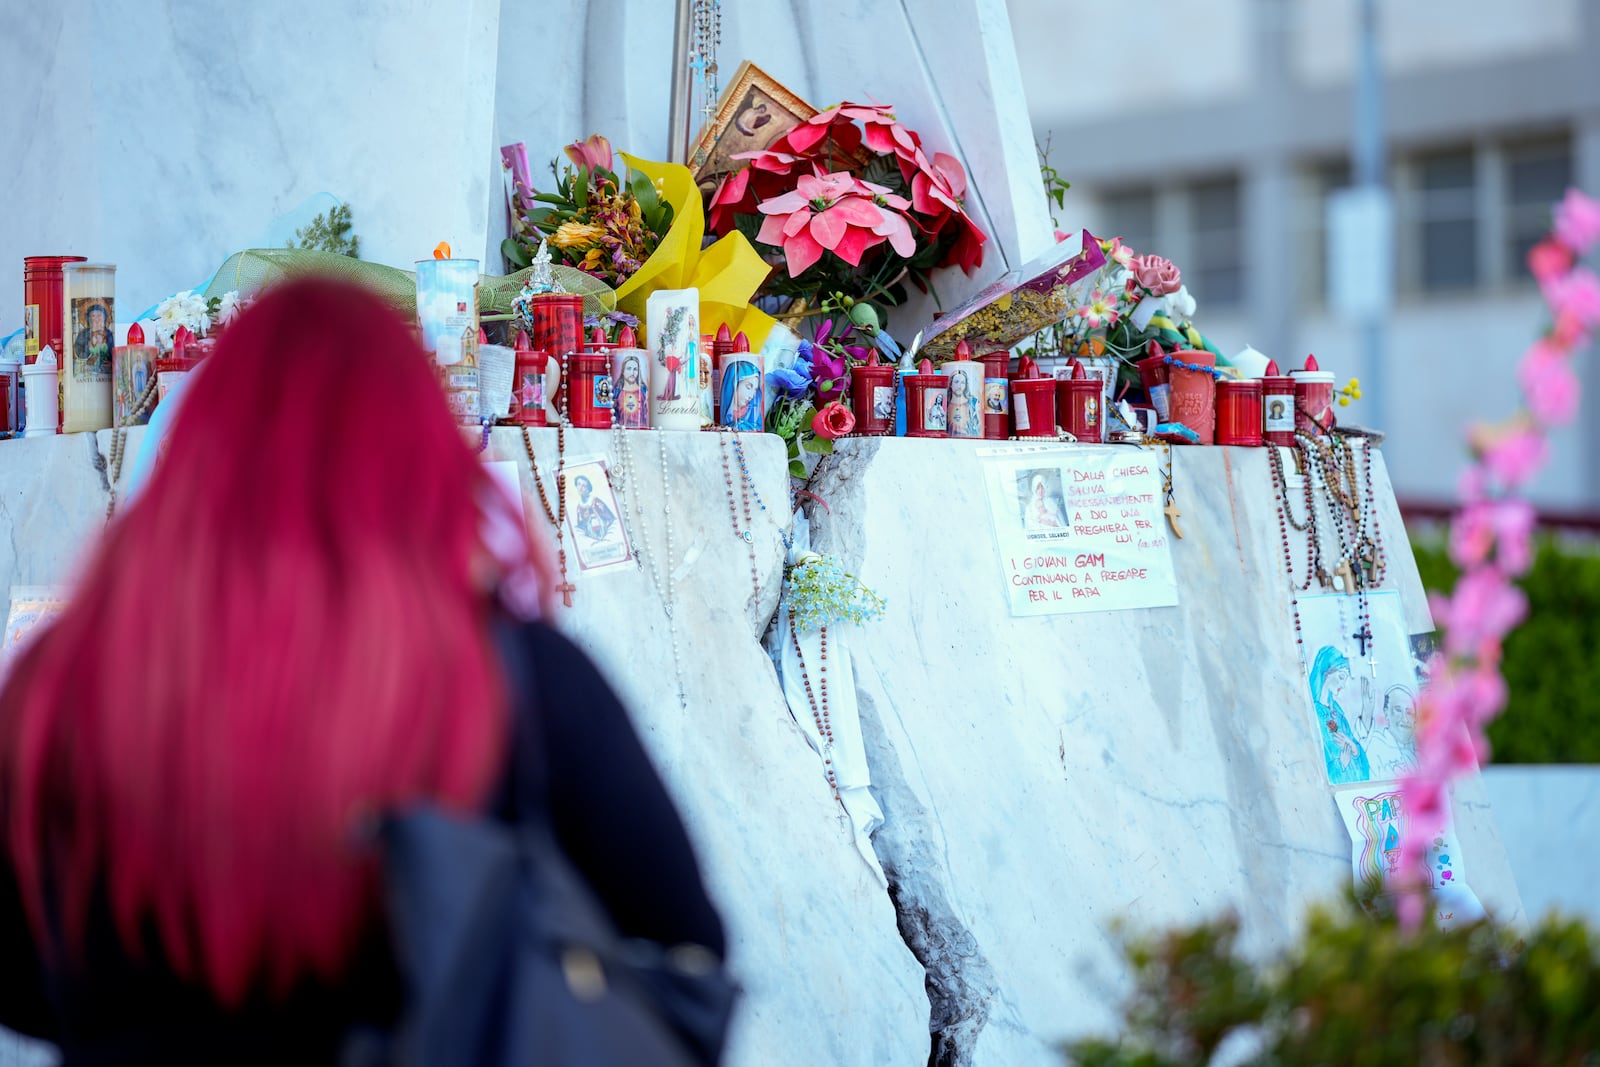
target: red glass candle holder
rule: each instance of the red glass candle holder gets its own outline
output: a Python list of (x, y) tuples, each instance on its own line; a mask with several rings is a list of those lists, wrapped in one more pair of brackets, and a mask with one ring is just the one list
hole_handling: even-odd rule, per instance
[(1263, 422), (1263, 438), (1266, 444), (1284, 447), (1295, 447), (1295, 381), (1291, 376), (1270, 374), (1260, 379), (1262, 387)]
[(1158, 353), (1138, 362), (1136, 367), (1150, 406), (1155, 409), (1159, 422), (1170, 422), (1170, 381), (1169, 368), (1165, 361), (1165, 355)]
[(944, 438), (948, 436), (948, 380), (945, 375), (934, 373), (903, 374), (906, 401), (907, 437), (932, 438)]
[(850, 394), (852, 411), (857, 421), (853, 436), (884, 436), (893, 433), (893, 422), (895, 382), (895, 369), (893, 365), (871, 363), (852, 368), (850, 372)]
[(59, 363), (66, 360), (62, 332), (64, 324), (62, 300), (64, 283), (63, 266), (68, 263), (87, 262), (84, 256), (34, 256), (24, 258), (24, 297), (23, 301), (24, 349), (24, 362), (31, 366), (44, 346), (51, 347)]
[(1296, 412), (1296, 429), (1300, 432), (1315, 436), (1324, 436), (1330, 433), (1336, 421), (1333, 409), (1334, 376), (1331, 372), (1315, 371), (1304, 371), (1293, 374)]
[(1216, 414), (1217, 418), (1216, 443), (1223, 446), (1259, 447), (1263, 444), (1262, 431), (1262, 384), (1260, 380), (1220, 380), (1216, 385)]
[[(1196, 350), (1180, 350), (1171, 354), (1172, 363), (1168, 365), (1168, 374), (1171, 388), (1169, 396), (1169, 421), (1182, 424), (1197, 434), (1201, 445), (1213, 445), (1215, 426), (1215, 379), (1213, 375), (1215, 356), (1211, 352)], [(1201, 370), (1191, 370), (1179, 364), (1197, 365)]]
[(539, 427), (549, 425), (547, 406), (552, 400), (552, 394), (559, 389), (559, 378), (552, 382), (551, 365), (559, 367), (545, 351), (518, 349), (515, 354), (515, 364), (511, 421), (518, 424)]
[(1102, 407), (1103, 386), (1099, 377), (1072, 378), (1055, 381), (1057, 425), (1081, 443), (1104, 443), (1104, 421)]
[(573, 426), (581, 428), (604, 429), (611, 427), (614, 401), (609, 349), (575, 354), (570, 361), (570, 386), (567, 392), (568, 418)]
[(1052, 438), (1056, 437), (1056, 381), (1048, 378), (1017, 378), (1011, 382), (1012, 398), (1012, 421), (1015, 434), (1018, 438), (1031, 437), (1043, 437)]

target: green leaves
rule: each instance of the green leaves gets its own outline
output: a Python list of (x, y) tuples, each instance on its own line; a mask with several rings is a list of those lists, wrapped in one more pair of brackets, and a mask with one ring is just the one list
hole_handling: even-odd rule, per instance
[(507, 238), (502, 241), (501, 250), (503, 256), (511, 266), (514, 272), (525, 268), (531, 265), (531, 259), (525, 247), (514, 238)]
[(353, 233), (352, 213), (348, 204), (341, 204), (327, 212), (319, 213), (310, 223), (296, 230), (295, 239), (286, 242), (286, 248), (323, 251), (359, 258), (359, 237)]

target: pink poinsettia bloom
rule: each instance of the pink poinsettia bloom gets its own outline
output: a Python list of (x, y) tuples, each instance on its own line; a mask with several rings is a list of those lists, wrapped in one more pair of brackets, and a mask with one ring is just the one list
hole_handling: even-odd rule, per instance
[(882, 209), (883, 221), (873, 228), (874, 233), (886, 238), (897, 254), (908, 259), (916, 254), (916, 237), (909, 217), (906, 213), (912, 205), (905, 198), (895, 194), (886, 187), (861, 180), (860, 185), (873, 195), (873, 202)]
[(815, 413), (812, 422), (812, 428), (816, 435), (828, 440), (835, 440), (848, 434), (854, 429), (856, 420), (852, 412), (840, 402), (836, 400), (826, 404)]
[(829, 174), (800, 176), (794, 190), (762, 202), (758, 209), (766, 218), (757, 237), (758, 242), (783, 248), (790, 277), (798, 277), (821, 258), (825, 251), (832, 251), (851, 266), (858, 266), (864, 253), (887, 239), (874, 230), (883, 226), (883, 211), (872, 201), (873, 193), (846, 171)]
[(1537, 421), (1545, 424), (1562, 425), (1571, 421), (1577, 413), (1580, 388), (1579, 380), (1572, 367), (1572, 359), (1565, 350), (1542, 340), (1531, 347), (1519, 365), (1517, 372), (1529, 411)]
[(1112, 326), (1118, 321), (1119, 313), (1116, 308), (1116, 295), (1096, 289), (1091, 292), (1089, 303), (1076, 308), (1075, 313), (1083, 321), (1084, 325), (1092, 329)]
[(613, 153), (608, 139), (597, 133), (584, 140), (570, 144), (563, 150), (575, 166), (588, 167), (591, 171), (598, 169), (611, 170), (613, 166)]
[(963, 212), (963, 200), (966, 190), (966, 176), (958, 159), (945, 153), (935, 152), (931, 160), (919, 151), (916, 158), (916, 171), (912, 177), (912, 202), (916, 211), (939, 219), (949, 212)]
[(1555, 210), (1555, 238), (1578, 255), (1586, 254), (1595, 243), (1600, 240), (1600, 202), (1586, 195), (1576, 188), (1570, 188)]

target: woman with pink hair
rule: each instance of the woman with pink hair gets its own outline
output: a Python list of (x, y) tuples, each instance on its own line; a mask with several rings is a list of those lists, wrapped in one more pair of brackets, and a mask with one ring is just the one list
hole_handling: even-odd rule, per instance
[(543, 782), (554, 835), (623, 935), (724, 951), (722, 925), (705, 893), (685, 831), (615, 695), (586, 656), (543, 620), (515, 621), (498, 593), (513, 578), (538, 584), (537, 614), (554, 585), (547, 549), (490, 532), (526, 529), (508, 494), (496, 490), (451, 418), (431, 364), (406, 322), (362, 289), (307, 280), (272, 289), (237, 319), (192, 379), (151, 482), (108, 529), (68, 607), (21, 655), (0, 693), (0, 1024), (59, 1044), (65, 1064), (336, 1063), (345, 1033), (356, 1023), (391, 1024), (404, 1009), (379, 897), (379, 857), (368, 828), (382, 817), (420, 804), (514, 822), (518, 783)]

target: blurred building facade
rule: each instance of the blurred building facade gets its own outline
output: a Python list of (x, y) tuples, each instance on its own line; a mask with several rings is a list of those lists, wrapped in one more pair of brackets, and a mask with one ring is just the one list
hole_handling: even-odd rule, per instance
[[(1374, 380), (1358, 325), (1333, 311), (1328, 299), (1326, 207), (1329, 195), (1350, 184), (1360, 0), (1146, 0), (1118, 5), (1075, 0), (1008, 0), (1035, 135), (1057, 169), (1075, 184), (1057, 217), (1063, 230), (1082, 227), (1173, 258), (1198, 302), (1197, 324), (1225, 353), (1250, 345), (1294, 367), (1310, 352), (1340, 376)], [(1549, 207), (1571, 185), (1600, 193), (1600, 4), (1579, 0), (1377, 0), (1389, 182), (1394, 210), (1394, 282), (1384, 338), (1381, 400), (1371, 391), (1340, 415), (1387, 430), (1386, 459), (1401, 499), (1445, 502), (1454, 496), (1467, 421), (1502, 419), (1514, 409), (1516, 361), (1545, 318), (1522, 257), (1549, 226)], [(1584, 361), (1585, 411), (1578, 426), (1562, 433), (1533, 497), (1545, 509), (1600, 512), (1600, 375), (1591, 351)]]

